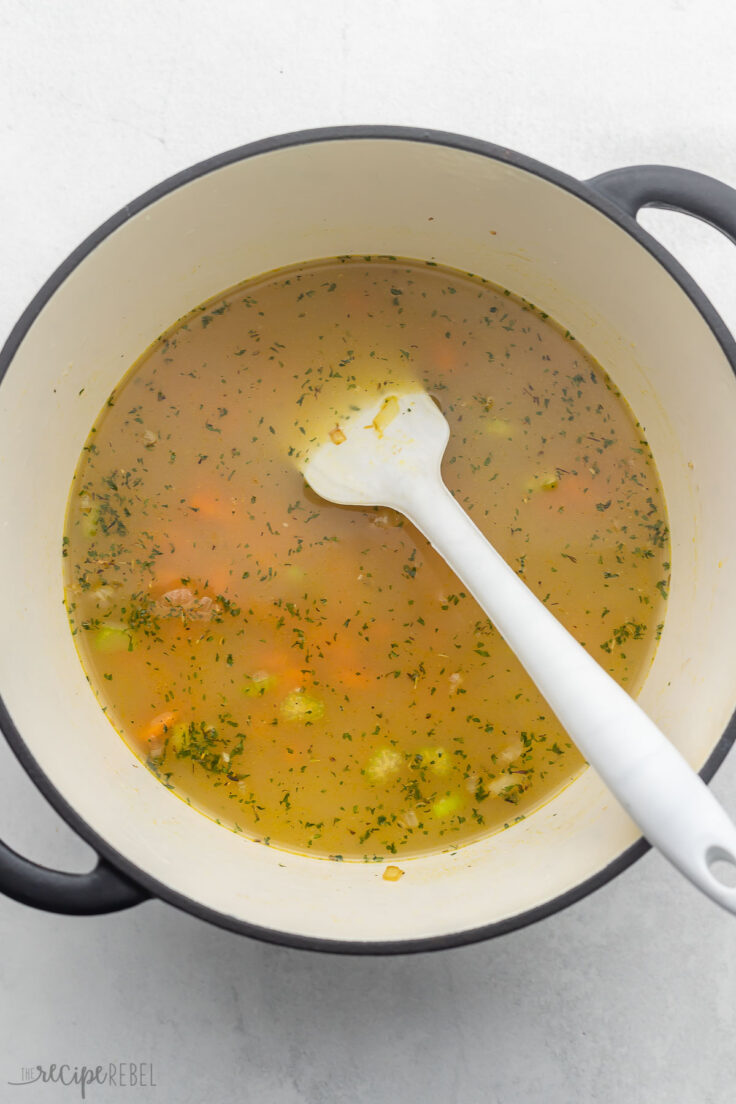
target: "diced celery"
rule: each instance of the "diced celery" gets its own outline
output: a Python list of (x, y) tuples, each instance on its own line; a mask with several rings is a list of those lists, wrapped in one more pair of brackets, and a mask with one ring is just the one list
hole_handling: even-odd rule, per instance
[(178, 755), (188, 741), (189, 729), (188, 725), (179, 722), (173, 729), (168, 742), (173, 751)]
[(260, 697), (273, 690), (277, 683), (276, 677), (264, 671), (257, 671), (253, 675), (247, 676), (246, 682), (242, 689), (242, 693), (249, 697)]
[(559, 483), (559, 478), (556, 472), (552, 471), (530, 477), (524, 484), (524, 491), (528, 494), (539, 490), (548, 491), (555, 489)]
[(300, 690), (288, 694), (281, 704), (281, 714), (284, 719), (290, 722), (310, 723), (324, 717), (325, 709), (324, 703), (319, 699), (307, 694)]
[(502, 437), (510, 439), (513, 435), (513, 424), (505, 419), (495, 418), (485, 421), (485, 427), (487, 432), (495, 436)]
[(369, 779), (376, 782), (383, 781), (400, 770), (403, 760), (402, 754), (393, 748), (383, 747), (373, 753), (366, 766), (365, 773)]
[(100, 511), (99, 507), (95, 506), (82, 514), (82, 529), (85, 536), (91, 539), (97, 534), (100, 517)]
[(449, 793), (432, 804), (431, 809), (433, 816), (438, 819), (444, 819), (456, 813), (461, 807), (463, 803), (463, 797), (459, 792)]
[(450, 772), (451, 766), (451, 760), (446, 750), (441, 747), (422, 747), (417, 754), (420, 766), (427, 769), (432, 773), (438, 776), (443, 776)]
[(93, 638), (94, 648), (103, 653), (114, 653), (133, 650), (133, 639), (126, 627), (108, 624), (96, 631)]

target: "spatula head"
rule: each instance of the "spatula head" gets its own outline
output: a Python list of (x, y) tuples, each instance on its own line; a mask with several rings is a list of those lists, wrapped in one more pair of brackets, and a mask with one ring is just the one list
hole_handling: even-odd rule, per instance
[(316, 445), (301, 468), (307, 482), (318, 495), (332, 502), (345, 505), (383, 505), (401, 509), (411, 502), (412, 488), (419, 479), (439, 479), (441, 460), (449, 438), (449, 426), (439, 408), (426, 392), (419, 390), (370, 400), (333, 429), (324, 443)]

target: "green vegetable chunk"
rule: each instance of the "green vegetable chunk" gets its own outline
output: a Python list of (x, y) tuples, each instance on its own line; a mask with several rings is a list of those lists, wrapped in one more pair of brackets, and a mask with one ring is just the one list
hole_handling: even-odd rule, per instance
[(445, 749), (441, 747), (423, 747), (417, 754), (417, 758), (420, 766), (426, 768), (433, 774), (440, 776), (448, 774), (451, 768), (451, 761)]
[(374, 753), (369, 760), (365, 770), (366, 776), (374, 782), (384, 781), (399, 771), (403, 762), (403, 758), (399, 751), (392, 748), (381, 748)]
[(434, 817), (438, 819), (444, 819), (451, 816), (461, 808), (463, 803), (463, 797), (459, 792), (449, 793), (432, 804), (431, 810)]
[(93, 639), (95, 650), (104, 653), (114, 653), (133, 650), (134, 645), (132, 636), (127, 629), (121, 626), (106, 625), (95, 632)]
[(307, 694), (300, 689), (289, 694), (281, 704), (281, 715), (285, 721), (300, 723), (311, 723), (324, 717), (325, 710), (324, 703), (320, 700)]
[(276, 677), (264, 671), (258, 671), (248, 677), (245, 685), (242, 689), (242, 693), (249, 697), (262, 697), (268, 692), (274, 689), (277, 683)]

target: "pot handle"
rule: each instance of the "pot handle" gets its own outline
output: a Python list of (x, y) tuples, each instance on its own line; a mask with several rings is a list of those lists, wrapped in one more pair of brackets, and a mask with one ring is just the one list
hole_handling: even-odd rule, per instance
[(660, 165), (639, 165), (612, 170), (589, 179), (588, 185), (604, 194), (633, 218), (641, 208), (649, 206), (673, 210), (699, 218), (724, 234), (736, 245), (736, 189), (703, 173), (676, 167)]
[(23, 904), (54, 913), (70, 915), (91, 915), (114, 912), (136, 905), (151, 895), (100, 857), (90, 873), (74, 874), (57, 871), (35, 863), (21, 856), (0, 840), (0, 892)]

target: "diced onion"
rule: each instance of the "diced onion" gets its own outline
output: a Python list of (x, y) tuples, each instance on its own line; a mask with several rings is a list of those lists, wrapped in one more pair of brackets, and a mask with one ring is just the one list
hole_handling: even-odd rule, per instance
[(394, 395), (386, 398), (371, 424), (380, 437), (390, 423), (397, 417), (400, 411), (398, 398)]

